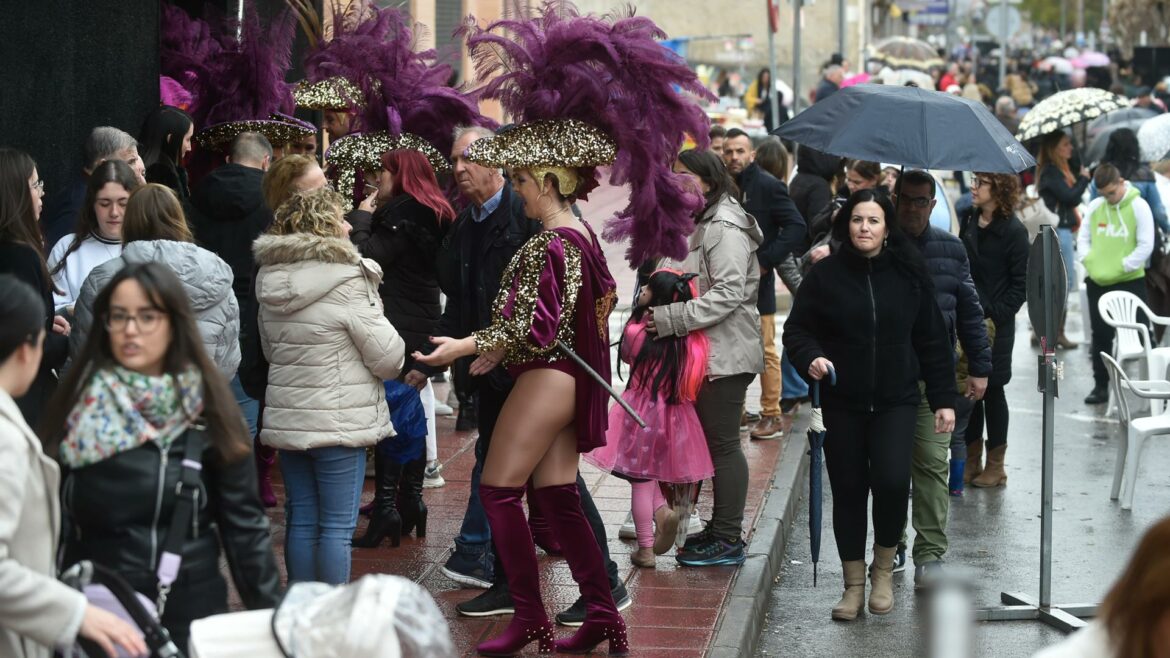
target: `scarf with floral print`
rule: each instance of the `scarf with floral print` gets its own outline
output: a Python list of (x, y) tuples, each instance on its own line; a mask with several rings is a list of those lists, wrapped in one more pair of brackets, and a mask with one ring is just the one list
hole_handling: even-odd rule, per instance
[(117, 366), (97, 370), (67, 420), (67, 434), (60, 447), (60, 459), (69, 468), (79, 468), (96, 463), (153, 441), (165, 452), (201, 414), (203, 409), (202, 374), (192, 368), (175, 375), (149, 376)]

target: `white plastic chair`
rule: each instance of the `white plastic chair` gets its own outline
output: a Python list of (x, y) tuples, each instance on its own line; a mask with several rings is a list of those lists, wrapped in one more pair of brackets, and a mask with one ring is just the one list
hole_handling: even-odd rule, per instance
[(1133, 417), (1125, 392), (1129, 391), (1142, 398), (1164, 402), (1170, 398), (1170, 380), (1130, 380), (1116, 360), (1102, 351), (1101, 356), (1110, 372), (1111, 390), (1118, 403), (1120, 422), (1126, 434), (1123, 440), (1119, 441), (1110, 500), (1118, 500), (1121, 493), (1121, 508), (1127, 510), (1132, 509), (1136, 481), (1141, 456), (1147, 440), (1153, 436), (1170, 435), (1170, 414), (1160, 413), (1145, 417)]
[[(1142, 311), (1151, 322), (1170, 325), (1170, 318), (1153, 314), (1149, 307), (1137, 296), (1127, 291), (1109, 291), (1099, 299), (1098, 309), (1105, 322), (1115, 328), (1116, 336), (1112, 354), (1120, 366), (1131, 360), (1142, 359), (1145, 369), (1143, 375), (1149, 379), (1165, 378), (1170, 358), (1170, 347), (1160, 347), (1154, 346), (1148, 325), (1138, 321), (1138, 312)], [(1158, 415), (1165, 410), (1166, 400), (1151, 399), (1151, 412)], [(1107, 414), (1111, 414), (1118, 402), (1111, 388)]]

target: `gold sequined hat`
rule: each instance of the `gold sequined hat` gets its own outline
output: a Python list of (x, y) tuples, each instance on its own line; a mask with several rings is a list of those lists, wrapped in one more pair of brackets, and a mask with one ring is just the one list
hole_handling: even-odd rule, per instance
[(426, 157), (437, 174), (444, 173), (450, 170), (450, 165), (434, 146), (417, 136), (409, 133), (404, 133), (396, 136), (384, 131), (368, 133), (356, 133), (344, 136), (331, 143), (325, 154), (325, 159), (338, 175), (336, 180), (352, 180), (356, 173), (364, 171), (379, 171), (382, 167), (382, 156), (389, 151), (407, 149), (418, 151)]
[(365, 104), (361, 91), (353, 82), (341, 76), (335, 76), (327, 79), (311, 82), (303, 79), (296, 87), (293, 92), (294, 99), (297, 106), (308, 109), (326, 111), (348, 111), (362, 108)]
[(201, 130), (193, 138), (202, 147), (214, 150), (226, 150), (234, 139), (241, 133), (250, 131), (260, 133), (273, 145), (286, 144), (317, 133), (312, 124), (284, 115), (273, 114), (269, 119), (232, 121), (215, 124)]
[(601, 130), (584, 122), (572, 119), (536, 121), (512, 127), (493, 137), (475, 140), (465, 153), (470, 161), (489, 167), (529, 169), (539, 176), (550, 173), (557, 178), (561, 194), (568, 196), (577, 190), (580, 176), (573, 170), (612, 164), (616, 156), (616, 146), (613, 140)]

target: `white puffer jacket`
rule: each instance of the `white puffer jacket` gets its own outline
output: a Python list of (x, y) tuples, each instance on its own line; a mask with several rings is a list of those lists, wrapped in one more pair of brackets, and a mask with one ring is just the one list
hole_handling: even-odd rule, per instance
[(403, 365), (405, 348), (403, 340), (385, 317), (378, 289), (383, 273), (374, 261), (362, 258), (352, 243), (344, 239), (297, 234), (284, 236), (263, 235), (252, 244), (260, 268), (256, 281), (256, 298), (259, 303), (258, 327), (263, 351), (270, 364), (261, 442), (278, 449), (299, 450), (329, 446), (365, 447), (394, 434), (382, 381), (397, 377)]

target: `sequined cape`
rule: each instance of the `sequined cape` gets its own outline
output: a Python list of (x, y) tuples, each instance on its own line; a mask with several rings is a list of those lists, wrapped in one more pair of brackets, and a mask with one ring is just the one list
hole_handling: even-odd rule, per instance
[(576, 401), (575, 422), (579, 452), (587, 452), (604, 444), (608, 422), (608, 393), (556, 346), (557, 339), (568, 345), (608, 383), (611, 379), (608, 318), (616, 302), (616, 285), (608, 269), (604, 255), (592, 229), (588, 238), (575, 229), (559, 228), (539, 233), (533, 237), (516, 253), (503, 273), (501, 290), (493, 305), (492, 326), (474, 333), (479, 352), (505, 349), (505, 364), (514, 376), (533, 368), (552, 368), (572, 374), (576, 380)]

